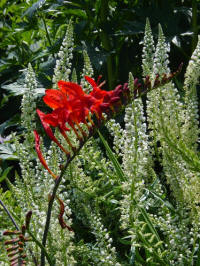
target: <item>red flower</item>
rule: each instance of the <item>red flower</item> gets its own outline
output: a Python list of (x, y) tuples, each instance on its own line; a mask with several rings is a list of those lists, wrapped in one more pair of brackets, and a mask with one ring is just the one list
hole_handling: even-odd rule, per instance
[(61, 145), (56, 137), (55, 137), (51, 128), (49, 125), (51, 123), (48, 123), (45, 121), (47, 116), (49, 116), (47, 113), (47, 115), (42, 112), (38, 109), (36, 110), (38, 115), (40, 118), (42, 124), (45, 130), (45, 131), (51, 140), (55, 142), (61, 149), (62, 150), (68, 155), (69, 155), (69, 152)]
[(53, 177), (54, 178), (56, 179), (57, 177), (49, 168), (47, 164), (45, 159), (44, 158), (40, 149), (40, 137), (36, 130), (34, 130), (35, 142), (35, 148), (39, 159), (41, 163), (44, 167)]
[(67, 82), (60, 80), (62, 81), (58, 81), (58, 85), (59, 89), (69, 97), (80, 97), (85, 95), (85, 92), (83, 91), (81, 86), (73, 82)]
[(65, 107), (68, 103), (68, 99), (66, 94), (59, 90), (49, 89), (45, 91), (45, 96), (43, 97), (43, 101), (50, 107), (53, 109), (61, 108)]
[[(89, 131), (91, 126), (87, 124), (87, 118), (93, 126), (94, 124), (90, 117), (89, 112), (94, 113), (98, 120), (102, 119), (102, 113), (109, 111), (115, 111), (114, 107), (112, 107), (116, 105), (116, 101), (120, 103), (120, 98), (122, 91), (121, 86), (118, 86), (115, 90), (111, 91), (106, 91), (101, 89), (101, 87), (105, 82), (98, 84), (100, 79), (99, 77), (97, 84), (91, 77), (85, 76), (85, 79), (89, 82), (93, 89), (88, 95), (83, 90), (81, 86), (73, 82), (66, 82), (62, 80), (58, 82), (58, 90), (50, 89), (46, 90), (45, 95), (43, 98), (44, 102), (51, 108), (53, 109), (51, 113), (47, 114), (42, 113), (40, 110), (36, 110), (41, 120), (43, 126), (47, 134), (50, 138), (53, 141), (67, 154), (69, 154), (59, 142), (57, 138), (54, 135), (51, 127), (58, 127), (61, 133), (66, 140), (70, 147), (74, 150), (75, 148), (70, 141), (70, 140), (65, 132), (71, 130), (67, 125), (71, 127), (75, 133), (78, 139), (81, 141), (86, 137), (86, 134), (79, 124), (81, 123), (85, 123)], [(43, 164), (46, 167), (40, 153), (37, 151), (40, 156), (40, 159)], [(39, 147), (37, 144), (37, 149)]]
[(122, 91), (121, 87), (123, 86), (119, 85), (115, 90), (111, 91), (106, 91), (99, 88), (104, 84), (104, 82), (99, 85), (91, 78), (87, 76), (85, 76), (85, 79), (92, 85), (93, 89), (90, 93), (89, 95), (96, 99), (95, 103), (90, 107), (91, 112), (96, 114), (98, 118), (99, 117), (102, 118), (102, 113), (105, 112), (110, 109), (113, 109), (113, 103), (120, 101), (120, 95)]
[(104, 82), (99, 85), (91, 78), (85, 75), (85, 79), (92, 85), (93, 89), (90, 94), (86, 94), (83, 90), (81, 86), (75, 83), (71, 82), (59, 81), (58, 84), (59, 89), (55, 90), (51, 89), (47, 90), (43, 99), (46, 104), (53, 109), (52, 113), (45, 115), (43, 120), (48, 124), (54, 127), (58, 127), (63, 131), (67, 131), (70, 129), (66, 125), (67, 122), (74, 130), (74, 124), (86, 123), (86, 117), (88, 117), (89, 111), (96, 114), (97, 118), (100, 119), (102, 118), (102, 113), (110, 109), (114, 110), (112, 107), (114, 103), (120, 100), (121, 86), (112, 91), (106, 91), (99, 88), (104, 84)]
[(89, 108), (91, 104), (91, 97), (83, 92), (82, 88), (78, 84), (70, 82), (58, 81), (60, 90), (46, 90), (45, 95), (43, 99), (46, 104), (54, 110), (52, 113), (45, 117), (45, 121), (54, 127), (58, 126), (64, 130), (69, 130), (64, 126), (67, 122), (71, 127), (75, 123), (85, 122), (85, 118), (89, 112)]

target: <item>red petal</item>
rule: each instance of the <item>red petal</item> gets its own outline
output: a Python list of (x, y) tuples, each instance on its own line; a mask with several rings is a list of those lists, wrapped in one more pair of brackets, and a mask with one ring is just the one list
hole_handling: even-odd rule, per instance
[(96, 86), (90, 94), (90, 96), (94, 97), (96, 99), (103, 99), (104, 96), (105, 98), (105, 96), (110, 94), (110, 92), (102, 90), (97, 87)]
[(93, 88), (98, 87), (97, 83), (93, 80), (95, 79), (90, 78), (92, 77), (86, 76), (85, 75), (85, 79), (90, 83)]
[(42, 124), (44, 128), (46, 133), (52, 141), (54, 141), (61, 149), (62, 150), (68, 155), (69, 154), (59, 142), (57, 138), (55, 137), (51, 128), (47, 122), (45, 122), (45, 116), (49, 116), (45, 114), (38, 109), (37, 108), (37, 112), (40, 118)]
[(45, 91), (45, 96), (43, 97), (43, 101), (50, 107), (53, 109), (60, 108), (64, 107), (66, 103), (67, 99), (66, 95), (61, 91), (52, 89), (49, 89)]
[(57, 177), (49, 168), (47, 164), (45, 159), (44, 158), (40, 149), (40, 137), (36, 130), (34, 130), (35, 142), (35, 148), (39, 159), (41, 163), (48, 172), (56, 179)]
[(60, 90), (69, 96), (75, 96), (75, 97), (79, 96), (84, 95), (84, 91), (83, 91), (81, 86), (75, 83), (71, 82), (66, 82), (61, 80), (61, 81), (58, 82), (58, 86)]

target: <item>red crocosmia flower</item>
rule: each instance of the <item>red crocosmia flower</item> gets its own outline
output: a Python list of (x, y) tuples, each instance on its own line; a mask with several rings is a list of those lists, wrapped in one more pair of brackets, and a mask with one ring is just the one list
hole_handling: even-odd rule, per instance
[(58, 82), (58, 86), (60, 90), (66, 94), (66, 95), (70, 97), (74, 96), (72, 97), (77, 97), (84, 96), (85, 92), (83, 91), (81, 86), (73, 82), (66, 82), (61, 80), (61, 81)]
[(35, 148), (39, 159), (41, 163), (44, 167), (53, 177), (54, 178), (56, 179), (57, 177), (49, 168), (47, 164), (45, 159), (44, 158), (40, 149), (40, 137), (36, 130), (34, 130), (35, 142)]
[(63, 92), (59, 90), (49, 89), (45, 91), (45, 97), (44, 95), (43, 100), (50, 108), (55, 109), (65, 107), (67, 104), (68, 98), (67, 100), (67, 95)]
[[(81, 86), (73, 82), (66, 82), (62, 80), (58, 82), (58, 90), (54, 90), (52, 89), (46, 90), (45, 95), (43, 99), (46, 104), (53, 109), (52, 113), (43, 116), (43, 122), (49, 125), (54, 127), (58, 127), (62, 133), (71, 130), (65, 124), (69, 124), (76, 134), (78, 138), (79, 136), (74, 125), (76, 124), (80, 131), (79, 123), (87, 123), (86, 118), (88, 118), (90, 112), (95, 113), (98, 119), (102, 119), (102, 113), (112, 109), (113, 112), (113, 104), (120, 100), (120, 96), (122, 89), (119, 87), (112, 91), (106, 91), (99, 88), (105, 83), (98, 84), (99, 78), (97, 83), (91, 78), (85, 75), (85, 79), (92, 85), (93, 89), (88, 95), (83, 90)], [(50, 135), (50, 139), (52, 136), (52, 134), (48, 131)]]
[(64, 130), (68, 130), (65, 127), (65, 123), (72, 125), (75, 123), (85, 122), (85, 118), (89, 112), (89, 108), (91, 104), (91, 98), (89, 95), (85, 94), (81, 87), (77, 84), (72, 82), (58, 81), (59, 90), (55, 90), (51, 89), (50, 90), (46, 90), (45, 95), (43, 99), (46, 104), (54, 110), (52, 113), (45, 117), (45, 121), (51, 125), (55, 127), (56, 126), (60, 127)]
[(93, 89), (90, 93), (89, 95), (95, 98), (96, 99), (100, 100), (104, 98), (104, 96), (108, 95), (110, 93), (107, 91), (101, 90), (100, 87), (102, 85), (99, 85), (91, 78), (87, 76), (85, 76), (85, 78), (90, 84), (93, 88)]
[[(84, 118), (85, 117), (88, 115), (91, 105), (95, 103), (96, 101), (96, 99), (90, 95), (86, 94), (83, 90), (81, 86), (75, 83), (71, 82), (59, 81), (58, 84), (59, 89), (61, 89), (63, 93), (67, 94), (68, 100), (73, 109), (73, 113), (75, 109), (77, 111), (78, 111), (84, 114)], [(82, 121), (80, 122), (83, 122), (83, 119), (81, 119)]]
[(67, 109), (65, 108), (58, 108), (54, 110), (53, 109), (52, 113), (48, 114), (45, 115), (44, 120), (47, 123), (54, 127), (57, 127), (65, 131), (69, 131), (70, 130), (67, 126), (66, 128), (66, 122), (68, 121), (69, 113)]
[(91, 78), (87, 76), (85, 76), (85, 79), (92, 85), (93, 89), (90, 93), (89, 95), (96, 100), (94, 104), (90, 107), (91, 112), (97, 114), (95, 115), (99, 118), (102, 118), (102, 113), (105, 112), (110, 109), (113, 109), (113, 103), (120, 101), (121, 85), (120, 87), (118, 86), (115, 90), (111, 91), (106, 91), (99, 88), (104, 84), (104, 82), (99, 85)]
[(56, 137), (55, 137), (51, 128), (49, 125), (49, 123), (45, 122), (45, 116), (48, 116), (42, 112), (38, 109), (36, 110), (38, 115), (40, 118), (42, 124), (45, 130), (45, 131), (51, 140), (55, 142), (61, 149), (62, 150), (68, 155), (69, 155), (69, 152), (61, 145)]

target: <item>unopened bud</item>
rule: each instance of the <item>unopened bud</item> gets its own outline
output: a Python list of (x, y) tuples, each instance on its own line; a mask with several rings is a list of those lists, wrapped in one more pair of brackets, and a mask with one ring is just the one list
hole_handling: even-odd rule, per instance
[(26, 228), (29, 229), (29, 226), (32, 214), (32, 211), (29, 211), (26, 215)]
[(21, 233), (20, 231), (16, 231), (15, 229), (15, 231), (7, 230), (4, 232), (3, 231), (3, 235), (17, 235)]

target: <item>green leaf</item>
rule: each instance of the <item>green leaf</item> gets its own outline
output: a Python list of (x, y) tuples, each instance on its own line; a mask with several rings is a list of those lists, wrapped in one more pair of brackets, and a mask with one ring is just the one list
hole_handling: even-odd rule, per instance
[(107, 142), (104, 138), (102, 134), (101, 134), (99, 130), (98, 129), (98, 133), (101, 140), (108, 154), (109, 159), (111, 160), (113, 164), (117, 174), (118, 178), (122, 181), (126, 181), (126, 177), (125, 176), (117, 159), (112, 151), (109, 146)]
[(7, 168), (6, 168), (0, 177), (0, 183), (5, 179), (6, 179), (8, 174), (13, 167), (11, 166)]
[(176, 211), (172, 204), (168, 201), (167, 200), (163, 200), (161, 196), (160, 196), (156, 193), (151, 190), (147, 189), (145, 189), (149, 192), (156, 198), (163, 203), (163, 206), (164, 204), (167, 208), (173, 212), (177, 212)]
[[(22, 95), (26, 92), (27, 88), (25, 84), (24, 85), (20, 85), (16, 82), (8, 85), (3, 85), (2, 88), (7, 90), (15, 96)], [(45, 89), (43, 88), (36, 88), (34, 92), (37, 96), (45, 93)]]
[(5, 144), (0, 144), (0, 159), (7, 160), (18, 160), (18, 156), (17, 158), (15, 151), (15, 146), (13, 144), (7, 143), (3, 143)]
[(5, 123), (0, 124), (0, 135), (2, 135), (4, 131), (10, 127), (16, 126), (19, 122), (20, 120), (20, 116), (21, 115), (17, 114), (15, 115), (9, 119), (4, 122)]
[(28, 16), (30, 18), (45, 4), (46, 0), (40, 0), (38, 1), (32, 5), (32, 6), (27, 9), (23, 15), (24, 16)]
[[(154, 234), (158, 242), (161, 242), (161, 240), (158, 233), (153, 224), (150, 218), (149, 217), (149, 216), (145, 209), (138, 204), (138, 205), (137, 205), (140, 210), (141, 213), (151, 232)], [(164, 250), (163, 246), (161, 246), (162, 250)], [(135, 200), (134, 203), (136, 203)]]

